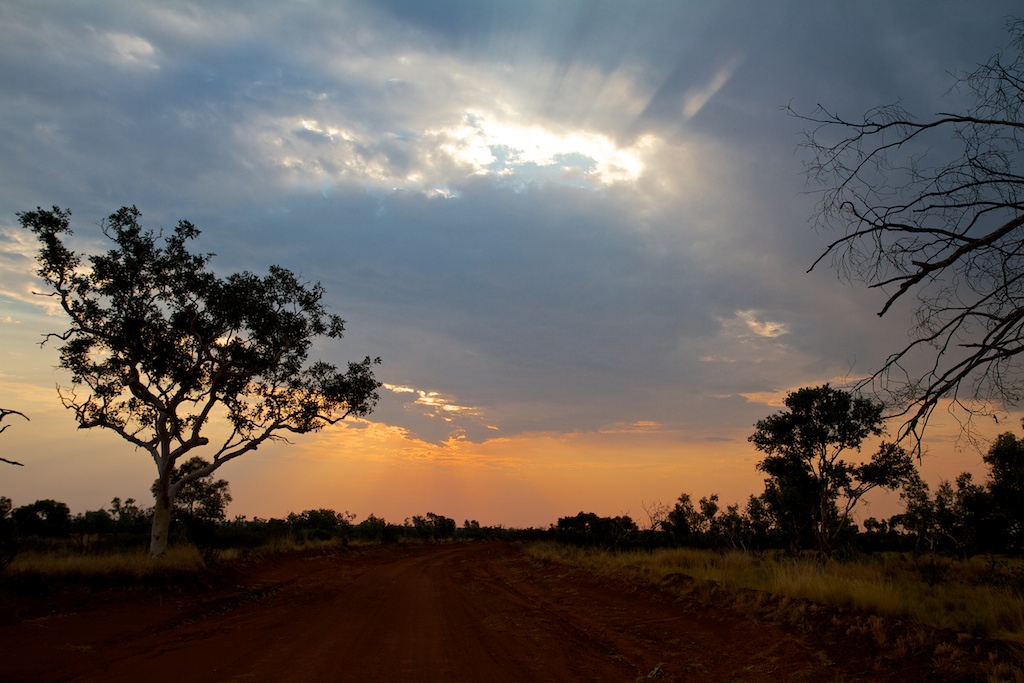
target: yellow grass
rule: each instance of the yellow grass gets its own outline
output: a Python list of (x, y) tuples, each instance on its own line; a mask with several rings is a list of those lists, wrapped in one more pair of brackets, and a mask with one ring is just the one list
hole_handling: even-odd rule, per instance
[(201, 571), (205, 565), (199, 552), (193, 546), (172, 546), (163, 558), (151, 559), (145, 551), (117, 551), (99, 554), (83, 554), (28, 551), (17, 555), (3, 574), (10, 577), (27, 576), (41, 576), (55, 578), (90, 577), (113, 577), (139, 580), (160, 575), (194, 574)]
[(70, 578), (136, 580), (161, 577), (179, 577), (200, 574), (207, 566), (207, 561), (228, 562), (256, 559), (273, 554), (314, 550), (328, 553), (345, 545), (340, 539), (297, 541), (286, 537), (252, 549), (232, 549), (202, 552), (192, 545), (178, 545), (170, 547), (164, 557), (157, 559), (150, 558), (144, 549), (84, 553), (70, 548), (20, 552), (3, 572), (3, 577), (37, 577), (45, 579)]
[(854, 610), (861, 613), (908, 620), (931, 626), (1024, 643), (1024, 565), (1019, 561), (995, 563), (982, 557), (960, 562), (941, 558), (917, 558), (901, 555), (875, 556), (853, 561), (821, 561), (737, 552), (719, 552), (689, 549), (666, 549), (649, 552), (611, 553), (537, 543), (526, 550), (534, 558), (568, 564), (598, 573), (655, 584), (673, 585), (675, 576), (682, 575), (727, 588), (760, 591), (776, 596), (800, 599)]

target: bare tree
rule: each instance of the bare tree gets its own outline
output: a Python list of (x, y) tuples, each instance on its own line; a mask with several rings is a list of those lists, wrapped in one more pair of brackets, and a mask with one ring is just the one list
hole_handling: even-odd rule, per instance
[[(10, 416), (16, 415), (28, 420), (30, 419), (22, 413), (18, 411), (10, 409), (4, 409), (0, 408), (0, 434), (11, 425), (2, 423)], [(0, 457), (0, 462), (18, 466), (23, 466), (23, 463)]]
[(828, 245), (810, 269), (829, 259), (840, 275), (886, 293), (880, 317), (904, 300), (915, 309), (909, 341), (859, 386), (883, 393), (894, 407), (892, 416), (904, 419), (899, 435), (919, 440), (935, 408), (947, 399), (967, 411), (963, 432), (969, 436), (972, 416), (992, 414), (1017, 405), (1024, 391), (1024, 250), (1024, 116), (1024, 20), (1008, 20), (1009, 46), (969, 73), (958, 74), (950, 94), (969, 98), (961, 113), (940, 113), (920, 121), (898, 103), (871, 109), (861, 118), (851, 121), (820, 105), (810, 116), (788, 111), (811, 125), (801, 146), (810, 156), (805, 168), (809, 178), (824, 187), (817, 210), (817, 227), (844, 233)]

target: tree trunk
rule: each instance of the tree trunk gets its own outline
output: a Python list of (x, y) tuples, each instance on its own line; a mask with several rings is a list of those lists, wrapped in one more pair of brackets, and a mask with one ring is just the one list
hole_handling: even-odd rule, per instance
[(150, 549), (149, 551), (150, 557), (157, 558), (162, 557), (166, 552), (168, 547), (172, 507), (169, 492), (169, 482), (161, 478), (155, 498), (151, 535)]

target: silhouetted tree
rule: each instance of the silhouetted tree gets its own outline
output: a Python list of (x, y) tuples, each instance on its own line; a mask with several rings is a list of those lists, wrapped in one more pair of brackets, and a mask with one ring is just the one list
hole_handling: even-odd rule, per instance
[[(66, 331), (48, 336), (60, 341), (60, 366), (71, 373), (72, 388), (59, 391), (64, 406), (74, 411), (80, 428), (107, 428), (153, 458), (158, 472), (149, 554), (157, 557), (165, 552), (174, 500), (185, 485), (207, 476), (224, 464), (288, 433), (309, 433), (348, 417), (368, 415), (379, 398), (370, 357), (341, 371), (326, 362), (306, 363), (315, 337), (341, 338), (344, 328), (343, 320), (324, 311), (322, 286), (302, 284), (291, 271), (274, 266), (264, 278), (247, 272), (220, 278), (207, 268), (211, 255), (190, 253), (187, 243), (200, 235), (192, 224), (181, 220), (171, 235), (163, 238), (141, 227), (136, 207), (123, 207), (102, 223), (102, 231), (115, 246), (106, 253), (84, 257), (65, 247), (64, 239), (71, 234), (69, 211), (57, 208), (19, 213), (22, 226), (34, 233), (39, 241), (38, 273), (71, 323)], [(211, 442), (203, 432), (215, 418), (227, 426), (222, 439), (212, 446), (209, 464), (173, 480), (177, 461)]]
[[(882, 442), (878, 450), (866, 463), (849, 462), (842, 456), (849, 451), (859, 451), (866, 437), (882, 435), (882, 404), (826, 385), (800, 389), (787, 395), (785, 402), (786, 410), (758, 421), (749, 441), (768, 456), (758, 464), (758, 469), (770, 476), (765, 485), (769, 510), (775, 504), (789, 515), (796, 515), (793, 524), (809, 524), (813, 532), (816, 549), (830, 554), (839, 535), (849, 528), (851, 513), (866, 493), (876, 488), (896, 489), (910, 481), (916, 471), (911, 458), (905, 450), (894, 444)], [(808, 506), (801, 511), (799, 505)]]
[(973, 414), (998, 406), (1016, 406), (1024, 390), (1024, 368), (1019, 357), (1024, 347), (1024, 209), (1024, 20), (1009, 20), (1010, 46), (970, 73), (959, 75), (952, 90), (973, 100), (961, 113), (942, 113), (920, 120), (897, 103), (871, 109), (861, 118), (851, 120), (820, 106), (812, 115), (795, 115), (813, 125), (802, 146), (811, 153), (806, 173), (825, 187), (818, 207), (817, 226), (843, 232), (828, 245), (811, 269), (828, 257), (841, 274), (887, 292), (880, 316), (902, 300), (913, 298), (915, 311), (911, 342), (889, 356), (880, 369), (862, 383), (889, 394), (905, 422), (898, 436), (920, 436), (932, 412), (943, 398), (955, 400)]
[(918, 549), (968, 556), (984, 551), (1000, 550), (1005, 543), (991, 523), (992, 499), (984, 487), (974, 482), (971, 473), (960, 473), (955, 482), (941, 481), (933, 499), (930, 495), (928, 485), (919, 478), (904, 489), (905, 512), (893, 518), (893, 523), (897, 524), (916, 537)]
[(109, 511), (115, 525), (115, 530), (121, 533), (133, 534), (142, 533), (152, 524), (152, 509), (140, 507), (132, 497), (122, 501), (118, 496), (111, 500)]
[(555, 530), (560, 541), (577, 545), (590, 546), (599, 546), (611, 548), (621, 545), (638, 532), (638, 528), (634, 521), (627, 515), (612, 517), (602, 517), (593, 512), (585, 513), (581, 511), (576, 516), (559, 518)]
[(355, 515), (346, 511), (341, 513), (328, 509), (311, 509), (298, 514), (290, 512), (286, 519), (292, 529), (295, 536), (300, 540), (328, 540), (336, 538), (346, 538), (350, 535), (351, 523)]
[(1020, 553), (1024, 548), (1024, 441), (1020, 440), (1010, 431), (998, 437), (984, 456), (984, 460), (990, 469), (987, 489), (991, 496), (992, 522), (995, 532), (1006, 541), (1006, 549)]
[(395, 533), (385, 519), (378, 517), (371, 513), (362, 521), (355, 525), (354, 532), (357, 537), (366, 540), (372, 540), (384, 542), (393, 542), (397, 540)]
[(432, 540), (441, 540), (449, 538), (454, 535), (457, 526), (454, 519), (428, 512), (425, 516), (414, 516), (412, 519), (412, 524), (416, 534), (422, 538)]
[(668, 511), (666, 520), (663, 526), (676, 544), (683, 544), (692, 541), (695, 535), (699, 532), (700, 516), (692, 502), (691, 496), (687, 493), (682, 493), (677, 500), (672, 509)]
[(55, 537), (61, 537), (69, 534), (71, 526), (71, 516), (69, 507), (64, 503), (49, 499), (44, 499), (12, 510), (11, 517), (16, 525), (18, 534), (22, 536)]
[(917, 476), (906, 484), (899, 495), (904, 502), (904, 512), (893, 517), (890, 521), (890, 525), (900, 527), (914, 538), (914, 550), (936, 550), (942, 534), (939, 523), (936, 507), (930, 495), (929, 487), (923, 479)]
[(751, 545), (763, 548), (767, 547), (772, 543), (771, 534), (773, 527), (772, 518), (762, 497), (751, 495), (744, 509), (744, 517), (748, 526)]

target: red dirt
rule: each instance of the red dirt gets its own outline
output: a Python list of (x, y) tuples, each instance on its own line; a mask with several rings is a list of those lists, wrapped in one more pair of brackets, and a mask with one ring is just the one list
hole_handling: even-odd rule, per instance
[(217, 569), (213, 585), (202, 587), (125, 588), (88, 591), (52, 588), (30, 597), (6, 587), (0, 600), (0, 681), (7, 683), (66, 681), (142, 682), (237, 681), (483, 681), (499, 683), (662, 680), (667, 681), (911, 681), (960, 680), (962, 666), (937, 672), (934, 644), (886, 658), (865, 634), (831, 616), (809, 613), (802, 623), (769, 623), (716, 607), (705, 597), (679, 597), (678, 591), (639, 587), (561, 566), (531, 561), (512, 546), (501, 543), (372, 548), (329, 554), (289, 554)]

